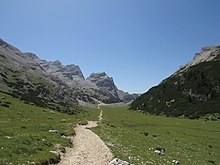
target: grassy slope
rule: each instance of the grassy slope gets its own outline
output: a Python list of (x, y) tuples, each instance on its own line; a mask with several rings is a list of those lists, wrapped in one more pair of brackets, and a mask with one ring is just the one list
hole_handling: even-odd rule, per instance
[[(69, 115), (62, 113), (57, 112), (51, 113), (51, 109), (44, 113), (43, 108), (41, 108), (26, 104), (17, 99), (11, 97), (11, 96), (1, 93), (0, 94), (0, 164), (6, 164), (10, 162), (14, 164), (21, 164), (27, 162), (27, 161), (31, 162), (40, 163), (48, 159), (55, 160), (57, 159), (55, 155), (49, 152), (56, 149), (55, 145), (58, 144), (62, 145), (61, 149), (65, 146), (71, 146), (70, 141), (66, 139), (61, 137), (61, 135), (73, 135), (74, 133), (73, 128), (72, 130), (73, 125), (79, 122), (85, 122), (85, 120), (97, 120), (98, 111), (85, 110), (77, 115)], [(60, 131), (57, 133), (50, 133), (49, 130), (54, 129)], [(62, 122), (62, 118), (66, 120), (66, 122)]]
[[(171, 164), (172, 160), (179, 160), (181, 164), (219, 164), (220, 160), (220, 156), (219, 152), (220, 148), (220, 121), (205, 121), (201, 119), (197, 120), (181, 119), (156, 116), (149, 116), (127, 110), (126, 108), (112, 108), (102, 107), (103, 111), (103, 122), (96, 128), (94, 130), (106, 143), (112, 150), (115, 156), (128, 161), (131, 163), (140, 164), (147, 162), (147, 164)], [(166, 151), (164, 155), (158, 155), (154, 153), (156, 147), (163, 147)]]

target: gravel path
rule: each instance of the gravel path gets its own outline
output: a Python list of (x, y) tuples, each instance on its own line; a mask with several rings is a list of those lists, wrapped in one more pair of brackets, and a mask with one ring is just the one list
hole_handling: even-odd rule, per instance
[[(61, 157), (61, 162), (57, 165), (108, 165), (111, 160), (113, 159), (113, 155), (109, 149), (101, 139), (95, 133), (88, 129), (87, 128), (97, 127), (97, 122), (91, 121), (89, 121), (87, 125), (80, 125), (75, 128), (76, 135), (73, 139), (73, 143), (74, 147), (72, 148), (67, 149), (66, 153)], [(102, 110), (99, 117), (99, 121), (102, 120)]]

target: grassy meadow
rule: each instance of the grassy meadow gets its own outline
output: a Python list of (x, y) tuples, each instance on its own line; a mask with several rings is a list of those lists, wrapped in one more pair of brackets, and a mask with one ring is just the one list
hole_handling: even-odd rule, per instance
[[(111, 149), (114, 155), (119, 158), (134, 164), (172, 164), (172, 160), (178, 160), (182, 164), (193, 165), (220, 164), (220, 121), (206, 121), (203, 119), (194, 120), (173, 118), (158, 116), (148, 116), (140, 113), (127, 110), (127, 108), (117, 108), (101, 107), (103, 110), (103, 119), (99, 126), (93, 129), (106, 143)], [(161, 148), (165, 150), (164, 154), (159, 155), (154, 152), (157, 148)]]
[[(10, 96), (2, 93), (0, 93), (0, 164), (39, 164), (43, 163), (47, 164), (49, 162), (54, 163), (60, 158), (56, 154), (49, 152), (58, 150), (65, 151), (64, 147), (72, 146), (69, 139), (60, 136), (65, 136), (74, 135), (73, 126), (77, 123), (84, 123), (88, 120), (97, 120), (99, 113), (98, 111), (90, 110), (81, 110), (75, 115), (69, 115), (48, 109), (42, 108), (32, 105), (26, 104), (21, 101)], [(49, 130), (56, 130), (59, 132), (55, 133), (49, 132)]]

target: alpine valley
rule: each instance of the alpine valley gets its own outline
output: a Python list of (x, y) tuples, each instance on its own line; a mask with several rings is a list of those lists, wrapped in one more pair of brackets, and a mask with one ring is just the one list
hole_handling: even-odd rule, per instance
[(219, 164), (220, 160), (219, 150), (220, 150), (219, 132), (220, 122), (220, 46), (204, 47), (197, 53), (192, 61), (181, 67), (169, 77), (142, 95), (130, 94), (117, 88), (112, 78), (108, 76), (105, 72), (93, 73), (86, 79), (79, 66), (71, 64), (65, 66), (59, 61), (44, 61), (32, 53), (23, 53), (18, 49), (0, 39), (0, 164), (6, 165), (11, 164), (25, 164), (48, 165), (52, 164), (65, 165), (70, 164), (79, 165), (83, 164), (88, 165), (100, 164), (104, 165), (137, 164), (143, 165), (150, 164), (211, 164)]

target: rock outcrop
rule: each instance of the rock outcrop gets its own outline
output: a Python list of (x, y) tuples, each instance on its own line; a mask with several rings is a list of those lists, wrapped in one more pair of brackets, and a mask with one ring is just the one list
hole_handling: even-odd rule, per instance
[(183, 66), (179, 67), (181, 68), (177, 70), (174, 74), (175, 75), (185, 71), (191, 67), (200, 63), (205, 62), (212, 61), (217, 57), (219, 52), (217, 51), (220, 49), (220, 45), (216, 45), (218, 46), (208, 46), (201, 48), (200, 52), (195, 54), (195, 55), (192, 61), (189, 62)]

